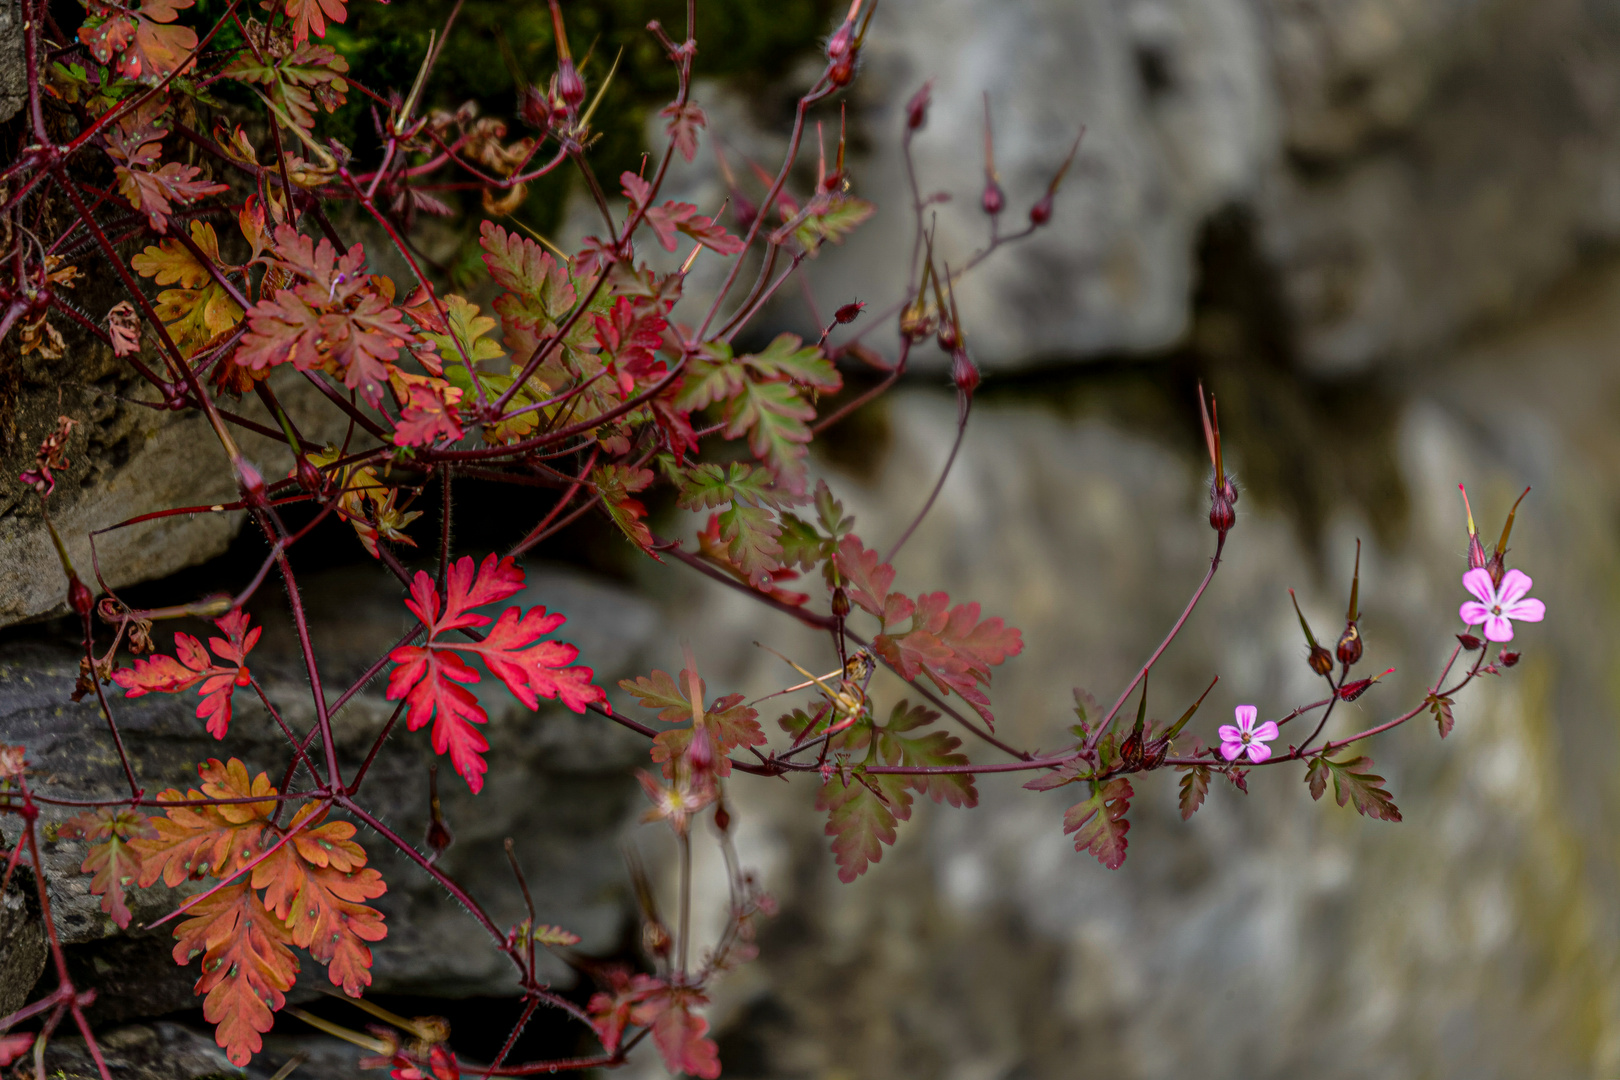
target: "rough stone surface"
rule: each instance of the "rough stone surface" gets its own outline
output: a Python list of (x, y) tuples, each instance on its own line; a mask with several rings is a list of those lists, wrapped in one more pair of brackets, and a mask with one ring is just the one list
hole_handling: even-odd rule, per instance
[[(542, 919), (565, 925), (584, 938), (583, 948), (613, 952), (627, 916), (623, 864), (614, 838), (633, 804), (629, 766), (645, 752), (640, 739), (597, 717), (579, 717), (556, 706), (534, 714), (499, 688), (484, 690), (491, 765), (482, 794), (475, 797), (447, 766), (439, 779), (444, 812), (457, 840), (439, 861), (504, 927), (522, 919), (522, 900), (506, 861), (502, 842), (512, 836)], [(68, 798), (115, 797), (123, 786), (121, 769), (95, 702), (69, 703), (78, 657), (67, 645), (14, 639), (0, 646), (0, 741), (27, 746), (40, 794)], [(389, 937), (375, 948), (374, 991), (457, 995), (515, 993), (515, 974), (478, 926), (440, 888), (374, 834), (360, 837), (391, 889), (378, 903), (389, 919)], [(97, 1016), (110, 1022), (191, 1007), (196, 972), (173, 965), (167, 931), (119, 935), (78, 870), (85, 845), (62, 840), (46, 850), (55, 923), (87, 983), (109, 988)], [(112, 686), (108, 693), (138, 775), (151, 792), (195, 782), (195, 762), (230, 753), (278, 782), (287, 757), (284, 741), (264, 710), (238, 695), (229, 742), (222, 746), (207, 735), (194, 715), (195, 695), (152, 695), (128, 701)], [(331, 700), (412, 625), (396, 583), (371, 566), (310, 577), (301, 582)], [(510, 601), (527, 607), (540, 602), (569, 616), (560, 636), (579, 645), (609, 683), (640, 669), (657, 620), (653, 609), (630, 593), (569, 572), (535, 568), (528, 588)], [(434, 760), (427, 731), (406, 732), (401, 724), (372, 767), (360, 795), (367, 806), (411, 842), (420, 844), (427, 825), (428, 767)], [(278, 591), (266, 590), (251, 609), (267, 628), (251, 660), (256, 675), (295, 730), (314, 723), (303, 673)], [(340, 759), (351, 776), (393, 710), (379, 681), (356, 696), (334, 720)], [(137, 925), (168, 912), (175, 895), (156, 887), (138, 892), (131, 905)], [(312, 990), (326, 981), (317, 965), (305, 964), (304, 981)], [(40, 819), (47, 827), (69, 816), (64, 808), (46, 806)]]
[[(1190, 823), (1178, 819), (1174, 774), (1140, 778), (1124, 868), (1110, 873), (1062, 835), (1063, 792), (1035, 795), (1009, 779), (981, 778), (982, 807), (969, 812), (925, 805), (878, 867), (849, 887), (837, 883), (810, 785), (737, 778), (730, 787), (743, 863), (761, 867), (784, 912), (762, 935), (762, 959), (723, 985), (716, 1018), (729, 1076), (1073, 1077), (1076, 1063), (1114, 1077), (1588, 1077), (1620, 1068), (1620, 920), (1614, 908), (1615, 695), (1609, 644), (1618, 630), (1605, 583), (1620, 579), (1611, 527), (1620, 492), (1609, 355), (1620, 336), (1620, 270), (1611, 265), (1490, 344), (1458, 351), (1400, 386), (1390, 447), (1410, 512), (1386, 541), (1354, 505), (1336, 506), (1318, 546), (1304, 544), (1286, 506), (1250, 492), (1219, 575), (1181, 640), (1154, 671), (1151, 715), (1174, 717), (1217, 672), (1222, 679), (1192, 729), (1207, 741), (1239, 702), (1273, 715), (1318, 696), (1285, 589), (1293, 586), (1319, 635), (1342, 613), (1355, 537), (1364, 538), (1361, 593), (1369, 673), (1394, 665), (1397, 673), (1331, 721), (1337, 738), (1418, 703), (1452, 643), (1465, 546), (1455, 482), (1466, 478), (1483, 528), (1494, 531), (1523, 484), (1534, 486), (1513, 533), (1513, 560), (1533, 576), (1549, 620), (1519, 629), (1524, 661), (1459, 697), (1456, 730), (1442, 742), (1427, 714), (1366, 746), (1406, 815), (1404, 824), (1377, 823), (1307, 794), (1300, 765), (1254, 771), (1247, 797), (1222, 782)], [(1028, 648), (995, 675), (998, 733), (1019, 746), (1054, 748), (1066, 739), (1070, 685), (1109, 700), (1177, 616), (1212, 546), (1200, 491), (1205, 476), (1189, 444), (1163, 444), (1164, 426), (1128, 427), (1133, 392), (1101, 386), (1081, 395), (981, 401), (957, 466), (929, 519), (897, 560), (900, 588), (945, 587), (1022, 627)], [(715, 692), (767, 693), (794, 678), (777, 660), (745, 645), (758, 638), (818, 671), (830, 665), (826, 641), (720, 587), (686, 581), (669, 600), (678, 627), (694, 639)], [(947, 396), (906, 392), (888, 410), (891, 448), (871, 478), (837, 477), (862, 536), (882, 547), (900, 532), (949, 448), (956, 408)], [(1233, 422), (1228, 447), (1240, 477), (1272, 433)], [(873, 684), (882, 709), (906, 691), (886, 676)], [(1227, 380), (1223, 403), (1251, 393)], [(724, 898), (711, 892), (696, 909), (714, 911)], [(719, 889), (713, 865), (696, 879)]]
[(20, 0), (0, 0), (0, 124), (18, 113), (26, 102), (26, 72), (21, 25), (22, 20)]
[(32, 876), (25, 869), (0, 897), (0, 1017), (9, 1014), (24, 1004), (29, 990), (44, 969), (48, 952), (36, 896), (30, 894), (35, 887)]
[[(1591, 249), (1612, 244), (1620, 230), (1620, 22), (1611, 5), (1538, 0), (896, 0), (876, 16), (851, 110), (854, 190), (881, 208), (838, 255), (808, 264), (824, 307), (858, 297), (881, 306), (898, 297), (913, 255), (911, 202), (900, 146), (906, 100), (926, 80), (934, 80), (933, 106), (914, 146), (921, 190), (952, 196), (936, 207), (939, 253), (957, 267), (983, 243), (983, 93), (989, 93), (999, 173), (1009, 200), (1002, 231), (1020, 230), (1081, 125), (1087, 132), (1050, 226), (978, 269), (957, 295), (975, 355), (990, 368), (1021, 368), (1170, 349), (1188, 334), (1203, 229), (1213, 216), (1235, 206), (1254, 214), (1301, 364), (1322, 374), (1420, 362), (1461, 333), (1521, 313)], [(697, 95), (726, 132), (729, 153), (774, 162), (780, 154), (786, 93), (740, 93), (706, 85)], [(673, 174), (682, 196), (712, 207), (725, 195), (710, 154)], [(788, 289), (784, 318), (799, 319), (798, 289)], [(782, 84), (798, 88), (815, 73), (801, 67)], [(577, 215), (593, 231), (587, 199)], [(924, 349), (918, 364), (945, 363)]]

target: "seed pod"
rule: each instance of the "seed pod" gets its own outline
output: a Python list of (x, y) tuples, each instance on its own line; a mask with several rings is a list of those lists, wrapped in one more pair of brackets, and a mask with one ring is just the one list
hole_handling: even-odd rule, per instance
[(1353, 702), (1371, 686), (1374, 680), (1370, 678), (1363, 678), (1346, 684), (1338, 690), (1338, 697), (1347, 702)]
[(1333, 657), (1326, 649), (1318, 644), (1311, 647), (1308, 663), (1312, 671), (1319, 675), (1327, 676), (1333, 669)]
[(524, 89), (520, 97), (518, 112), (521, 119), (530, 126), (536, 129), (543, 135), (551, 126), (552, 106), (544, 93), (537, 86), (531, 85)]
[(835, 312), (835, 321), (842, 326), (852, 323), (858, 318), (865, 306), (864, 302), (856, 301), (840, 306)]
[(1482, 640), (1474, 635), (1465, 633), (1456, 635), (1463, 649), (1470, 652), (1479, 650), (1482, 646)]
[(952, 351), (952, 366), (951, 375), (953, 383), (959, 391), (970, 396), (974, 393), (981, 381), (980, 371), (965, 349), (959, 345)]
[(1499, 652), (1498, 659), (1499, 663), (1505, 667), (1512, 667), (1518, 663), (1521, 657), (1520, 652), (1509, 651)]
[(1347, 625), (1344, 632), (1338, 642), (1336, 651), (1338, 660), (1346, 666), (1352, 666), (1360, 660), (1363, 654), (1363, 643), (1357, 624), (1352, 622)]
[(847, 618), (851, 612), (851, 604), (846, 591), (841, 585), (832, 590), (831, 609), (834, 617), (841, 620)]
[(1002, 189), (993, 177), (987, 177), (987, 181), (981, 197), (981, 206), (986, 214), (994, 217), (1000, 214), (1005, 206), (1005, 197)]
[(73, 610), (82, 617), (87, 617), (93, 607), (93, 595), (86, 585), (75, 575), (70, 582), (68, 593), (69, 603)]
[(1032, 207), (1029, 213), (1029, 219), (1032, 225), (1039, 227), (1045, 225), (1051, 219), (1053, 208), (1053, 193), (1049, 192), (1036, 203)]
[(717, 829), (723, 834), (729, 834), (732, 822), (732, 818), (724, 799), (719, 799), (716, 804), (714, 815), (714, 823)]

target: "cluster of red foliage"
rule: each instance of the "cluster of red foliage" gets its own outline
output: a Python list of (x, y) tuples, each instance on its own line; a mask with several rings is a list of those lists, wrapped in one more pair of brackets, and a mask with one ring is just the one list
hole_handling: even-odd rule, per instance
[[(733, 194), (730, 224), (659, 194), (673, 157), (694, 158), (707, 118), (692, 97), (694, 1), (681, 43), (651, 24), (679, 79), (652, 174), (624, 172), (618, 213), (589, 163), (594, 109), (554, 0), (558, 70), (516, 104), (527, 135), (471, 111), (422, 111), (422, 89), (437, 59), (431, 47), (409, 94), (363, 86), (323, 36), (347, 17), (346, 0), (269, 0), (265, 21), (243, 17), (237, 0), (201, 36), (178, 19), (191, 0), (86, 1), (82, 26), (65, 34), (42, 0), (24, 0), (29, 137), (0, 172), (0, 211), (11, 246), (0, 263), (0, 334), (54, 362), (67, 351), (61, 326), (105, 344), (151, 389), (150, 408), (199, 411), (213, 427), (239, 495), (231, 504), (270, 544), (270, 556), (235, 596), (143, 610), (83, 581), (58, 543), (85, 650), (76, 697), (96, 696), (125, 771), (129, 793), (76, 804), (30, 786), (25, 748), (0, 746), (0, 810), (25, 822), (4, 877), (25, 860), (37, 870), (59, 988), (0, 1022), (0, 1056), (8, 1065), (72, 1017), (107, 1076), (51, 922), (36, 827), (41, 804), (82, 806), (60, 836), (86, 842), (90, 888), (119, 927), (129, 925), (128, 887), (213, 881), (174, 910), (177, 963), (199, 962), (204, 1011), (233, 1063), (251, 1060), (307, 953), (351, 997), (367, 988), (386, 884), (355, 839), (357, 822), (392, 844), (460, 901), (516, 967), (528, 1008), (486, 1077), (613, 1065), (649, 1034), (671, 1070), (713, 1078), (721, 1067), (701, 1010), (711, 980), (752, 953), (753, 924), (772, 904), (732, 856), (729, 918), (717, 944), (694, 963), (689, 908), (691, 822), (708, 813), (719, 843), (730, 847), (732, 774), (815, 774), (841, 879), (852, 880), (880, 857), (919, 794), (959, 807), (977, 803), (976, 775), (1035, 771), (1030, 788), (1089, 785), (1064, 818), (1078, 845), (1112, 868), (1124, 861), (1132, 772), (1182, 769), (1183, 814), (1191, 815), (1217, 771), (1242, 788), (1246, 770), (1197, 743), (1178, 757), (1172, 743), (1198, 706), (1167, 730), (1145, 724), (1146, 676), (1211, 582), (1236, 515), (1215, 421), (1208, 419), (1216, 550), (1186, 612), (1105, 714), (1081, 709), (1073, 747), (1039, 756), (1000, 741), (988, 692), (993, 669), (1023, 649), (1019, 631), (944, 592), (898, 592), (893, 559), (917, 522), (883, 555), (865, 545), (826, 484), (811, 484), (806, 447), (822, 431), (895, 383), (914, 348), (933, 340), (950, 359), (962, 435), (980, 379), (957, 316), (955, 284), (986, 255), (1049, 222), (1065, 160), (1017, 233), (998, 228), (1006, 206), (986, 129), (984, 194), (990, 239), (964, 267), (938, 265), (920, 191), (912, 191), (919, 259), (898, 303), (865, 323), (898, 328), (893, 359), (852, 336), (829, 346), (833, 330), (863, 317), (863, 303), (845, 303), (813, 341), (788, 333), (740, 355), (732, 342), (804, 262), (863, 223), (874, 207), (851, 194), (842, 134), (831, 168), (823, 152), (813, 190), (795, 197), (788, 188), (812, 116), (853, 80), (874, 6), (857, 0), (827, 41), (825, 69), (799, 100), (785, 158), (774, 173), (755, 167), (764, 195)], [(584, 1009), (541, 982), (535, 951), (579, 940), (534, 916), (505, 928), (435, 862), (447, 830), (423, 854), (365, 808), (366, 771), (402, 716), (478, 793), (487, 767), (474, 658), (531, 710), (547, 698), (649, 737), (648, 818), (669, 823), (686, 872), (673, 931), (644, 895), (646, 970), (612, 970)], [(542, 606), (481, 614), (524, 586), (518, 559), (586, 513), (603, 513), (647, 556), (678, 561), (830, 636), (841, 667), (791, 689), (810, 698), (778, 720), (791, 743), (774, 751), (755, 710), (734, 693), (709, 700), (695, 661), (620, 684), (662, 727), (615, 712), (574, 645), (552, 638), (566, 619)], [(297, 587), (298, 546), (328, 514), (350, 524), (363, 551), (399, 580), (415, 627), (331, 702)], [(567, 164), (579, 169), (602, 211), (602, 230), (570, 255), (486, 219), (478, 233), (494, 296), (492, 316), (424, 273), (408, 236), (418, 213), (452, 214), (445, 192), (474, 185), (490, 218), (509, 215), (533, 181)], [(149, 796), (129, 760), (106, 685), (127, 695), (198, 692), (197, 715), (217, 740), (230, 736), (235, 692), (248, 690), (286, 734), (289, 757), (279, 786), (234, 757), (199, 764), (199, 787)], [(247, 664), (260, 634), (241, 607), (273, 573), (283, 581), (313, 700), (314, 726), (295, 732)], [(479, 561), (451, 550), (450, 491), (457, 476), (549, 489), (555, 496), (519, 543)], [(1380, 778), (1328, 754), (1429, 707), (1447, 730), (1453, 692), (1487, 667), (1484, 650), (1464, 679), (1380, 728), (1310, 750), (1318, 732), (1274, 761), (1307, 761), (1313, 794), (1328, 780), (1364, 814), (1399, 819)], [(349, 1036), (397, 1078), (459, 1076), (446, 1028), (370, 1009), (391, 1026)], [(361, 687), (383, 672), (396, 710), (359, 769), (346, 776), (334, 749), (333, 719)], [(563, 1009), (596, 1032), (602, 1052), (587, 1058), (509, 1063), (506, 1055), (538, 1006)], [(343, 445), (312, 445), (275, 390), (292, 379), (309, 382), (350, 425)], [(372, 102), (381, 149), (368, 163), (316, 129), (352, 93)], [(436, 483), (445, 500), (436, 571), (405, 569), (414, 494)], [(403, 285), (372, 271), (363, 245), (344, 240), (329, 211), (343, 204), (389, 242), (412, 274)], [(1318, 669), (1333, 691), (1279, 723), (1363, 693), (1354, 588), (1339, 668)], [(657, 485), (709, 522), (691, 543), (654, 534), (643, 499)], [(97, 320), (66, 299), (83, 266), (114, 273), (126, 294)], [(25, 475), (46, 510), (77, 421), (65, 416)], [(730, 260), (722, 287), (699, 318), (681, 306), (686, 272), (697, 257)], [(285, 473), (269, 478), (237, 448), (240, 428), (286, 445)], [(172, 655), (154, 651), (154, 619), (211, 617), (223, 636), (174, 635)], [(48, 195), (67, 200), (77, 217), (53, 237), (23, 227)], [(223, 80), (241, 85), (263, 106), (255, 119), (215, 107), (205, 91)], [(868, 686), (880, 666), (911, 686), (882, 721)], [(661, 273), (636, 258), (645, 231), (668, 252), (691, 245), (681, 270)], [(881, 378), (824, 416), (817, 407), (862, 367)], [(945, 723), (1009, 757), (975, 765)], [(905, 148), (927, 122), (926, 85), (906, 108)], [(296, 503), (318, 509), (311, 524), (292, 530), (281, 510)], [(1134, 729), (1115, 722), (1139, 682), (1144, 689)], [(110, 159), (113, 189), (90, 182), (95, 155)], [(204, 508), (155, 509), (137, 521)], [(243, 414), (255, 398), (270, 422)]]

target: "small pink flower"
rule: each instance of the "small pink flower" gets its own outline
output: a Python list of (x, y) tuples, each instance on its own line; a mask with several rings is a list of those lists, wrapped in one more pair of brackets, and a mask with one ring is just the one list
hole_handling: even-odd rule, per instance
[(1532, 586), (1532, 579), (1517, 569), (1507, 570), (1499, 587), (1494, 585), (1489, 570), (1475, 567), (1463, 575), (1463, 584), (1479, 601), (1461, 604), (1458, 615), (1469, 625), (1484, 623), (1484, 638), (1494, 642), (1505, 642), (1513, 640), (1513, 630), (1510, 620), (1538, 622), (1544, 619), (1545, 607), (1542, 601), (1524, 598)]
[(1235, 710), (1236, 726), (1224, 725), (1219, 728), (1218, 733), (1221, 740), (1221, 753), (1226, 760), (1233, 761), (1246, 752), (1251, 762), (1257, 764), (1267, 760), (1271, 755), (1271, 748), (1263, 744), (1279, 738), (1280, 732), (1276, 722), (1268, 721), (1256, 727), (1257, 709), (1252, 705), (1238, 705)]

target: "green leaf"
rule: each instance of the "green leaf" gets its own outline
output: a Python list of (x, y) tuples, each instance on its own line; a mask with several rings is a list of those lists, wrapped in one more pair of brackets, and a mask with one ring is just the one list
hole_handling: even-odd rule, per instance
[(298, 126), (307, 130), (313, 130), (317, 105), (332, 113), (345, 102), (348, 84), (341, 76), (349, 70), (347, 61), (339, 52), (327, 46), (306, 42), (294, 49), (291, 54), (268, 64), (260, 62), (251, 50), (243, 48), (221, 74), (225, 78), (266, 86), (269, 98)]
[(802, 492), (807, 479), (807, 471), (803, 461), (812, 434), (806, 422), (814, 418), (815, 410), (800, 397), (796, 389), (788, 382), (747, 382), (740, 395), (727, 404), (725, 437), (735, 439), (747, 433), (750, 449), (755, 457), (772, 469), (781, 485), (791, 492)]
[(744, 356), (740, 361), (762, 379), (769, 380), (786, 379), (820, 391), (833, 391), (842, 387), (842, 380), (835, 366), (826, 357), (818, 345), (804, 346), (799, 336), (789, 333), (778, 335), (761, 353)]
[(1125, 818), (1134, 791), (1126, 778), (1118, 777), (1100, 785), (1094, 783), (1091, 797), (1069, 808), (1065, 815), (1065, 833), (1075, 833), (1076, 851), (1089, 851), (1108, 869), (1117, 869), (1124, 863), (1128, 842), (1125, 837), (1131, 825)]
[(719, 514), (719, 526), (731, 560), (757, 588), (768, 589), (772, 581), (772, 572), (780, 568), (779, 556), (782, 550), (778, 541), (779, 529), (770, 511), (740, 501), (732, 503), (731, 508)]
[(1439, 735), (1443, 739), (1450, 733), (1454, 725), (1453, 704), (1453, 699), (1431, 693), (1426, 700), (1430, 711), (1437, 721)]
[[(941, 714), (922, 705), (911, 706), (904, 698), (894, 706), (887, 723), (875, 729), (878, 754), (885, 764), (912, 767), (962, 766), (970, 763), (967, 755), (956, 751), (962, 745), (960, 739), (945, 731), (936, 729), (913, 736), (901, 734), (936, 723)], [(954, 807), (972, 807), (977, 805), (978, 797), (972, 774), (966, 773), (906, 776), (913, 789), (928, 796), (938, 803), (947, 803)]]
[(1307, 782), (1314, 798), (1319, 799), (1326, 786), (1328, 775), (1332, 776), (1335, 798), (1340, 807), (1352, 802), (1358, 813), (1381, 820), (1399, 822), (1402, 818), (1388, 791), (1384, 789), (1385, 778), (1366, 771), (1374, 764), (1371, 758), (1361, 756), (1342, 762), (1329, 761), (1324, 754), (1312, 760), (1307, 773)]
[(826, 198), (826, 202), (813, 210), (794, 231), (794, 237), (808, 252), (815, 254), (824, 241), (840, 242), (875, 212), (875, 206), (869, 201), (832, 192)]
[[(421, 336), (435, 344), (440, 356), (452, 369), (465, 357), (475, 365), (482, 361), (502, 358), (505, 354), (499, 343), (489, 336), (497, 324), (495, 319), (479, 315), (480, 308), (459, 295), (451, 294), (443, 297), (443, 301), (449, 335), (424, 331)], [(471, 384), (469, 379), (463, 388), (471, 391)]]

